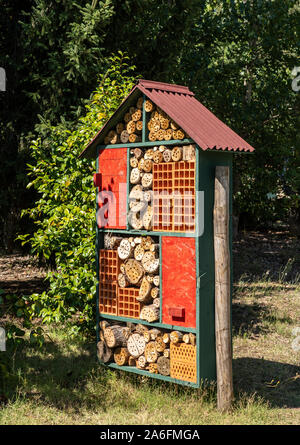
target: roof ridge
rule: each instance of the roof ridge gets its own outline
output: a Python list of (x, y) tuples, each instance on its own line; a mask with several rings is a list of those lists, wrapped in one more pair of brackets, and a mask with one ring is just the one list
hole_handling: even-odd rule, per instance
[(139, 89), (139, 86), (143, 87), (147, 89), (154, 89), (167, 91), (177, 93), (189, 95), (194, 96), (194, 93), (190, 91), (188, 87), (181, 85), (167, 83), (143, 79), (139, 79), (138, 84), (136, 85)]

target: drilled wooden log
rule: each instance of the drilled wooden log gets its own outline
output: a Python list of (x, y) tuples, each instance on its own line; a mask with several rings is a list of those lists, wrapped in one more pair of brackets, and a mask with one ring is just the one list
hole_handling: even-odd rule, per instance
[(136, 367), (136, 363), (137, 359), (134, 357), (130, 356), (128, 360), (128, 366)]
[(172, 161), (172, 151), (169, 149), (165, 149), (167, 150), (164, 150), (163, 154), (163, 158), (164, 162), (168, 162)]
[(128, 134), (127, 130), (123, 130), (120, 135), (120, 141), (123, 143), (127, 143), (129, 140), (129, 132)]
[(142, 187), (143, 185), (144, 189), (147, 189), (152, 187), (153, 177), (152, 173), (145, 173), (142, 177), (141, 181)]
[(166, 131), (162, 129), (158, 130), (156, 134), (157, 136), (157, 140), (159, 141), (163, 141), (166, 133)]
[(153, 142), (157, 140), (158, 140), (157, 135), (158, 134), (154, 131), (152, 129), (149, 133), (148, 137), (149, 141)]
[(131, 157), (130, 160), (130, 164), (131, 168), (135, 168), (138, 167), (138, 159), (135, 157)]
[(144, 202), (148, 203), (151, 202), (152, 198), (152, 194), (153, 194), (152, 190), (147, 190), (143, 192), (143, 198), (142, 198)]
[(134, 122), (135, 120), (135, 122), (140, 120), (142, 117), (142, 113), (141, 109), (135, 109), (135, 111), (136, 112), (132, 113), (131, 117)]
[(144, 274), (144, 270), (142, 266), (139, 262), (134, 259), (128, 259), (130, 260), (126, 261), (125, 268), (125, 272), (127, 280), (132, 284), (138, 284), (142, 278)]
[(151, 206), (147, 206), (147, 210), (144, 212), (143, 217), (143, 223), (145, 230), (151, 230), (152, 226), (153, 210)]
[(157, 363), (149, 363), (148, 368), (147, 366), (147, 370), (151, 373), (158, 374), (158, 368)]
[(151, 341), (146, 344), (144, 354), (146, 359), (148, 363), (155, 363), (160, 355), (160, 354), (156, 349), (155, 341)]
[(157, 368), (159, 373), (165, 376), (171, 375), (170, 374), (170, 359), (164, 356), (162, 356), (157, 359)]
[(160, 298), (158, 297), (153, 299), (153, 303), (152, 304), (158, 308), (160, 308)]
[(158, 270), (159, 266), (159, 259), (154, 256), (156, 255), (152, 252), (150, 251), (146, 251), (144, 255), (142, 261), (142, 265), (145, 271), (151, 274), (155, 273)]
[(139, 335), (144, 335), (144, 333), (149, 331), (148, 327), (145, 325), (141, 324), (137, 324), (135, 327), (136, 334), (137, 333), (141, 334)]
[(156, 328), (151, 328), (149, 332), (150, 332), (150, 339), (152, 340), (154, 340), (163, 333), (162, 332), (160, 329)]
[(189, 344), (190, 342), (190, 338), (188, 333), (187, 333), (183, 335), (182, 340), (184, 343)]
[(151, 338), (150, 331), (148, 330), (149, 331), (144, 331), (143, 335), (146, 343), (150, 342)]
[(172, 139), (172, 137), (173, 133), (171, 129), (170, 128), (166, 130), (165, 133), (164, 140), (168, 141)]
[(154, 104), (148, 99), (146, 99), (144, 103), (144, 107), (146, 112), (152, 112), (154, 109)]
[(131, 200), (139, 201), (143, 199), (144, 194), (142, 186), (140, 184), (136, 184), (132, 189), (129, 194), (130, 201)]
[(137, 360), (137, 365), (136, 365), (139, 369), (143, 369), (145, 368), (147, 363), (146, 359), (144, 355), (141, 355)]
[(192, 333), (189, 333), (189, 341), (194, 347), (196, 344), (196, 335)]
[(135, 133), (131, 133), (130, 135), (129, 133), (129, 142), (132, 143), (141, 142), (141, 137)]
[(137, 184), (139, 183), (141, 178), (141, 174), (139, 169), (138, 167), (131, 169), (130, 178), (130, 183), (133, 184)]
[(140, 315), (140, 319), (145, 320), (149, 322), (153, 322), (159, 320), (159, 316), (160, 312), (159, 308), (158, 308), (152, 304), (153, 305), (144, 306), (141, 311)]
[(180, 161), (182, 158), (182, 151), (183, 153), (182, 147), (176, 146), (172, 149), (172, 160), (176, 162)]
[(97, 356), (100, 361), (104, 363), (107, 363), (111, 361), (113, 357), (113, 353), (112, 349), (107, 346), (106, 342), (102, 340), (97, 343)]
[(120, 346), (125, 346), (126, 344), (126, 339), (128, 331), (128, 329), (129, 328), (116, 325), (115, 326), (111, 326), (106, 328), (104, 331), (104, 338), (106, 343), (109, 348), (114, 348)]
[(153, 149), (147, 149), (144, 156), (145, 159), (152, 160), (153, 158), (154, 153), (155, 153)]
[(145, 340), (143, 336), (137, 333), (134, 333), (129, 336), (127, 343), (127, 349), (131, 356), (137, 358), (144, 353), (146, 344)]
[(133, 249), (129, 240), (125, 238), (124, 240), (123, 238), (117, 250), (119, 258), (123, 260), (125, 260), (131, 257), (133, 253)]
[(151, 297), (151, 285), (146, 278), (147, 277), (143, 277), (140, 287), (139, 291), (139, 295), (135, 298), (139, 301), (146, 304), (152, 300)]
[(163, 338), (160, 334), (155, 340), (156, 350), (159, 352), (163, 352), (166, 347), (166, 345), (163, 340)]
[(160, 277), (159, 275), (155, 275), (153, 278), (153, 285), (157, 287), (160, 285)]
[(149, 250), (151, 246), (154, 242), (152, 238), (149, 236), (143, 236), (142, 239), (141, 244), (144, 249), (145, 250)]
[(159, 288), (157, 287), (153, 287), (151, 290), (151, 297), (154, 299), (152, 300), (156, 299), (159, 295)]
[(127, 123), (126, 128), (126, 129), (129, 135), (135, 132), (136, 126), (134, 121), (132, 120), (131, 120)]
[(144, 162), (142, 164), (141, 168), (142, 168), (144, 172), (149, 173), (152, 171), (152, 166), (153, 164), (151, 159), (148, 159), (144, 158)]
[(167, 348), (163, 351), (163, 356), (169, 358), (170, 358), (170, 350), (171, 349)]
[(134, 212), (129, 212), (128, 215), (128, 220), (129, 224), (133, 227), (133, 229), (137, 230), (141, 230), (143, 227), (143, 222), (142, 218), (140, 218), (138, 213)]
[(183, 147), (183, 160), (186, 161), (194, 161), (195, 159), (195, 154), (196, 156), (195, 149), (196, 151), (195, 145), (191, 144), (190, 145), (184, 146)]
[(153, 162), (155, 163), (159, 163), (163, 162), (163, 153), (160, 151), (158, 150), (154, 152), (153, 158)]
[(183, 130), (181, 129), (180, 129), (176, 131), (176, 139), (179, 140), (183, 140), (185, 138), (185, 134)]
[(119, 287), (123, 288), (127, 287), (128, 283), (127, 278), (126, 280), (126, 275), (123, 273), (119, 273), (118, 276), (117, 280), (118, 282)]
[(181, 342), (183, 337), (183, 333), (178, 331), (172, 331), (170, 334), (170, 341), (175, 344), (179, 343)]
[(142, 95), (141, 97), (139, 97), (137, 101), (136, 106), (138, 109), (142, 109), (143, 107), (143, 105), (144, 99)]
[(178, 130), (179, 128), (179, 127), (172, 119), (170, 122), (170, 126), (172, 130)]
[(124, 129), (124, 124), (120, 122), (120, 123), (117, 124), (116, 129), (117, 134), (118, 134), (120, 135)]
[(126, 365), (128, 362), (129, 357), (130, 355), (126, 347), (119, 347), (114, 350), (114, 360), (117, 365), (122, 366)]
[(136, 123), (136, 131), (137, 133), (141, 133), (143, 128), (143, 122), (142, 120), (138, 120)]
[(106, 320), (101, 320), (99, 324), (100, 329), (103, 330), (107, 327), (109, 326), (109, 322)]
[(170, 342), (170, 335), (169, 333), (165, 333), (163, 336), (163, 339), (164, 343), (169, 344)]
[(143, 257), (145, 252), (141, 244), (137, 244), (134, 250), (134, 257), (137, 261), (141, 261)]
[(130, 122), (131, 118), (131, 114), (132, 113), (129, 112), (125, 113), (124, 118), (125, 123), (128, 124), (126, 123)]

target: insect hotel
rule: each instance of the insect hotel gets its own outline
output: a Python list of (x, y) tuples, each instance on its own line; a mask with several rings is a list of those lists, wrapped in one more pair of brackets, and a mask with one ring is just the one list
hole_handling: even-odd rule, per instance
[[(215, 252), (214, 240), (215, 170), (220, 165), (228, 170), (228, 202), (231, 207), (232, 153), (251, 152), (255, 150), (199, 102), (187, 87), (144, 80), (140, 80), (80, 156), (96, 158), (96, 171), (93, 182), (97, 190), (97, 272), (98, 276), (97, 297), (97, 353), (99, 360), (107, 366), (199, 388), (201, 380), (216, 380), (215, 297), (216, 293)], [(231, 216), (227, 217), (230, 249)], [(230, 288), (231, 272), (229, 267), (227, 275)]]

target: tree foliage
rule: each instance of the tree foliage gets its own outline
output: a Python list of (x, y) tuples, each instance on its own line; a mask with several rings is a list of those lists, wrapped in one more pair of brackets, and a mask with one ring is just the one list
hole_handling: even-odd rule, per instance
[(108, 68), (99, 80), (99, 84), (85, 108), (86, 114), (71, 126), (65, 121), (53, 127), (45, 121), (43, 125), (43, 136), (32, 141), (31, 151), (34, 162), (28, 166), (31, 182), (27, 185), (36, 189), (40, 197), (33, 208), (26, 211), (35, 222), (36, 228), (33, 236), (27, 235), (19, 235), (23, 242), (30, 241), (34, 253), (50, 261), (54, 268), (48, 274), (50, 289), (40, 295), (36, 294), (31, 297), (31, 305), (32, 315), (41, 317), (46, 322), (66, 320), (73, 316), (78, 321), (80, 328), (88, 328), (93, 321), (95, 286), (95, 191), (92, 179), (94, 167), (89, 160), (78, 158), (81, 152), (119, 105), (123, 98), (128, 95), (135, 82), (134, 67), (128, 64), (128, 57), (120, 53), (107, 59)]

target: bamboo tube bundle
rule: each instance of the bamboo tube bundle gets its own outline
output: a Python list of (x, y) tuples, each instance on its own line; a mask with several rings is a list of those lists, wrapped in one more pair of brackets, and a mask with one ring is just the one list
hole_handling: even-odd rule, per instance
[(158, 373), (165, 376), (169, 376), (170, 374), (170, 359), (164, 356), (160, 356), (157, 360), (157, 365)]
[(140, 287), (139, 292), (139, 296), (135, 298), (137, 299), (137, 300), (143, 303), (147, 303), (151, 301), (151, 285), (147, 279), (145, 278), (147, 277), (143, 277)]
[(160, 312), (159, 308), (158, 308), (152, 304), (153, 305), (148, 305), (143, 307), (140, 313), (140, 319), (145, 320), (150, 323), (155, 321), (159, 320), (159, 316)]
[(127, 341), (126, 335), (128, 332), (128, 328), (117, 325), (107, 327), (104, 331), (104, 338), (106, 343), (108, 347), (113, 348), (126, 345), (126, 339)]
[(135, 185), (139, 183), (141, 178), (141, 173), (138, 167), (131, 169), (130, 178), (130, 183)]
[(120, 135), (120, 139), (122, 143), (127, 143), (129, 140), (129, 134), (127, 130), (123, 130)]
[(141, 133), (143, 128), (143, 122), (142, 120), (138, 120), (136, 123), (136, 131), (137, 133)]
[(160, 353), (156, 350), (155, 341), (151, 341), (147, 343), (145, 347), (144, 355), (148, 363), (155, 363), (160, 355)]
[(114, 350), (114, 360), (117, 365), (122, 366), (126, 365), (130, 356), (130, 355), (126, 347), (119, 347)]
[(181, 160), (182, 158), (182, 154), (183, 152), (182, 147), (176, 146), (172, 149), (172, 150), (171, 154), (172, 158), (173, 161), (177, 162)]
[(130, 259), (126, 261), (125, 267), (125, 271), (126, 277), (130, 284), (131, 284), (135, 285), (139, 283), (142, 278), (144, 274), (144, 269), (140, 263), (134, 259)]
[(136, 367), (140, 369), (144, 369), (145, 368), (147, 363), (146, 359), (144, 355), (140, 355), (142, 356), (139, 356), (136, 363)]
[[(127, 238), (124, 238), (120, 243), (120, 244), (117, 250), (118, 250), (118, 255), (120, 259), (125, 260), (132, 256), (133, 250), (131, 244)], [(126, 267), (125, 265), (125, 269), (126, 271)]]
[(144, 107), (146, 112), (152, 112), (154, 109), (154, 104), (148, 99), (146, 99), (144, 103)]
[(163, 341), (163, 337), (160, 335), (156, 337), (155, 342), (155, 346), (157, 351), (159, 352), (163, 352), (166, 347), (166, 345)]
[(136, 106), (138, 109), (142, 109), (143, 107), (143, 102), (144, 100), (142, 96), (140, 97), (139, 97), (137, 101)]
[(142, 355), (144, 354), (146, 344), (145, 340), (143, 336), (137, 333), (134, 333), (129, 336), (127, 343), (127, 348), (129, 353), (132, 357), (137, 358)]
[(183, 336), (182, 332), (176, 331), (172, 331), (170, 334), (170, 342), (176, 344), (181, 342), (183, 337)]
[(172, 151), (169, 149), (165, 149), (167, 150), (164, 150), (163, 154), (163, 158), (164, 162), (168, 162), (172, 161)]
[(158, 270), (159, 266), (159, 259), (154, 256), (156, 255), (152, 252), (150, 251), (146, 251), (144, 255), (142, 261), (142, 265), (145, 271), (151, 274), (156, 272)]
[(109, 348), (104, 340), (100, 340), (97, 344), (97, 356), (98, 358), (101, 362), (106, 363), (110, 362), (113, 358), (113, 352), (111, 348)]

